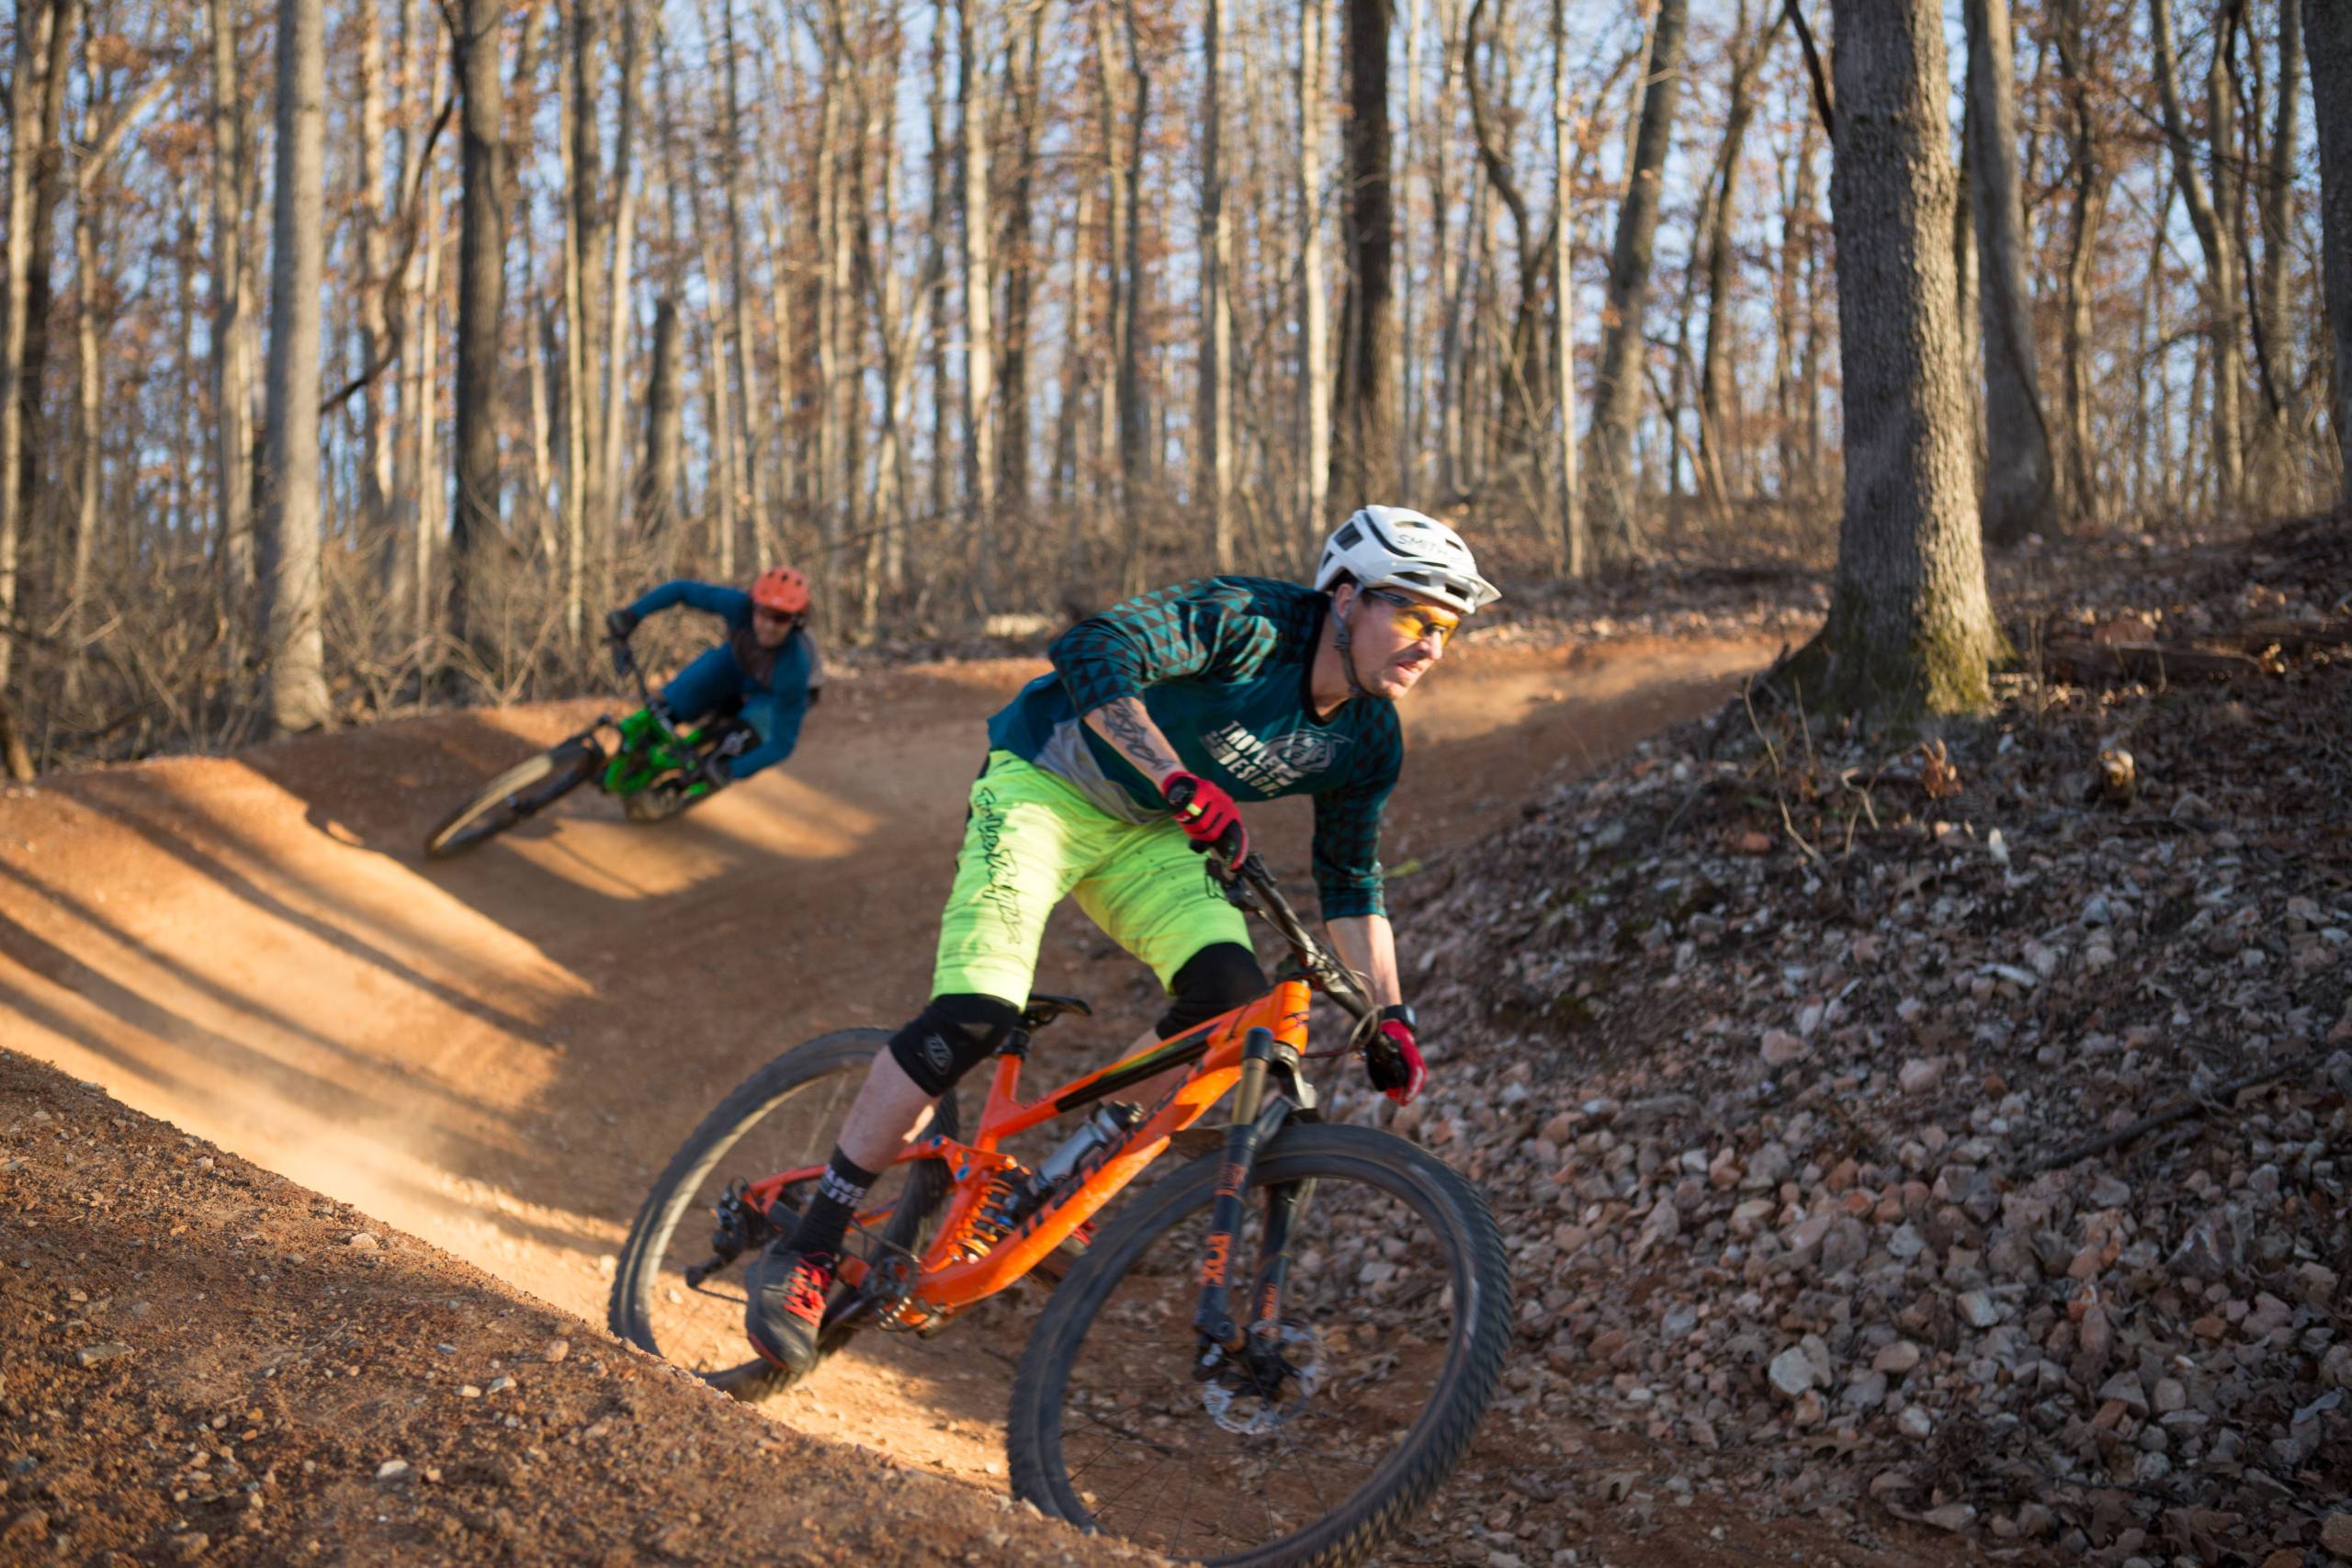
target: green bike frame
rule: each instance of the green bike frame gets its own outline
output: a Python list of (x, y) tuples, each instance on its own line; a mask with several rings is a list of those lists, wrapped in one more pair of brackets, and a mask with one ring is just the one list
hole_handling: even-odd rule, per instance
[[(673, 730), (662, 725), (648, 705), (615, 722), (621, 742), (605, 766), (599, 781), (602, 788), (618, 797), (642, 792), (657, 779), (668, 774), (696, 775), (701, 766), (705, 747), (713, 725)], [(697, 776), (680, 793), (683, 799), (697, 799), (713, 792), (707, 780)]]

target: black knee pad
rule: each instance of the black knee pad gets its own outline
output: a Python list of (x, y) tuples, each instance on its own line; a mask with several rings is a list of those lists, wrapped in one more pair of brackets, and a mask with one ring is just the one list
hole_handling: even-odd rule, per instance
[(890, 1038), (888, 1050), (910, 1078), (926, 1092), (936, 1097), (954, 1086), (969, 1068), (993, 1053), (1020, 1021), (1020, 1009), (999, 998), (977, 994), (952, 994), (934, 997), (922, 1013)]
[(1172, 1004), (1155, 1027), (1160, 1038), (1170, 1039), (1264, 994), (1270, 986), (1250, 948), (1235, 942), (1217, 942), (1202, 948), (1179, 969), (1171, 980)]

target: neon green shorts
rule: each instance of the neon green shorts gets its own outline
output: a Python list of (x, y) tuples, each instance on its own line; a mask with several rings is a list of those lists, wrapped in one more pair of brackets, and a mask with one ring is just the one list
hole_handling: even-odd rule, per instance
[(1250, 945), (1245, 918), (1224, 897), (1183, 833), (1171, 820), (1135, 826), (1107, 816), (1061, 778), (1007, 751), (993, 750), (970, 793), (970, 813), (952, 891), (944, 914), (932, 994), (981, 994), (1023, 1006), (1028, 999), (1043, 933), (1051, 910), (1070, 893), (1095, 924), (1154, 971), (1165, 988), (1182, 965), (1204, 947), (1220, 942)]

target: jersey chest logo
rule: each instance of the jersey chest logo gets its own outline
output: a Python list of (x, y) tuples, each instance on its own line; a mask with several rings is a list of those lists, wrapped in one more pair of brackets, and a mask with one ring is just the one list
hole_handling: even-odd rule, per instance
[(1306, 729), (1287, 731), (1269, 740), (1263, 739), (1234, 722), (1203, 735), (1202, 743), (1208, 754), (1238, 780), (1269, 795), (1280, 792), (1310, 774), (1328, 771), (1337, 755), (1342, 738)]

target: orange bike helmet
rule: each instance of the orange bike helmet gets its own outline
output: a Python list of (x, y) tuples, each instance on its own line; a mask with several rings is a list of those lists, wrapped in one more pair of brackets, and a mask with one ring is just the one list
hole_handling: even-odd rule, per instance
[(795, 615), (804, 613), (811, 603), (808, 583), (802, 574), (791, 568), (778, 567), (763, 572), (755, 581), (750, 592), (754, 604), (783, 615)]

